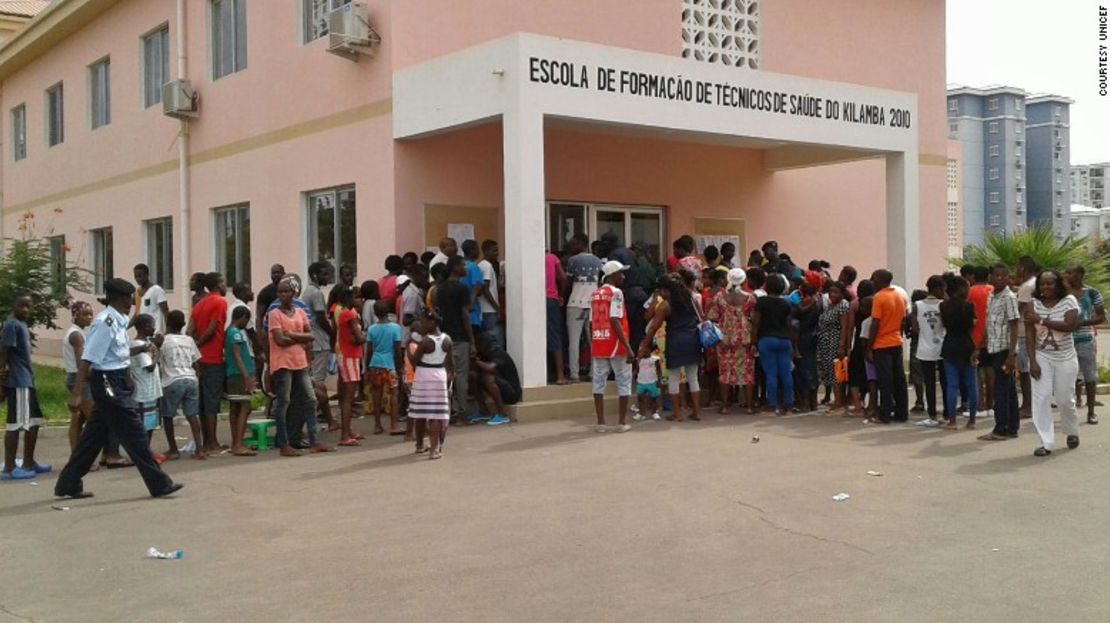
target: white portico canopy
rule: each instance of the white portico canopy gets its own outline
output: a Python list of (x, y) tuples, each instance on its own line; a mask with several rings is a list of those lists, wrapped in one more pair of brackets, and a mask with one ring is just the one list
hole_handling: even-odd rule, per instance
[(504, 204), (507, 272), (506, 296), (509, 309), (507, 333), (510, 354), (519, 365), (525, 388), (546, 384), (545, 299), (542, 267), (545, 241), (544, 119), (611, 126), (645, 134), (763, 148), (765, 168), (775, 170), (881, 157), (886, 161), (887, 262), (901, 284), (918, 282), (918, 157), (917, 98), (915, 94), (704, 63), (683, 58), (555, 38), (520, 33), (398, 71), (393, 78), (394, 139), (413, 139), (501, 118), (503, 129)]

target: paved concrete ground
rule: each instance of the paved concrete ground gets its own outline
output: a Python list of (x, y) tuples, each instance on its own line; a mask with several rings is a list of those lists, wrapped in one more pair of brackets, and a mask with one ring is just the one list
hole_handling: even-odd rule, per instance
[[(590, 433), (581, 422), (557, 421), (509, 427), (452, 428), (442, 462), (414, 458), (410, 447), (379, 436), (361, 448), (296, 459), (219, 457), (200, 464), (186, 459), (168, 465), (173, 476), (188, 486), (176, 499), (150, 500), (132, 470), (93, 473), (85, 482), (96, 498), (68, 503), (70, 511), (52, 510), (54, 475), (0, 487), (0, 621), (550, 621), (1009, 621), (1047, 618), (1101, 622), (1110, 618), (1110, 596), (1105, 592), (1110, 441), (1104, 444), (1109, 425), (1082, 428), (1082, 448), (1040, 460), (1031, 456), (1035, 438), (1027, 422), (1021, 439), (990, 444), (976, 441), (976, 432), (949, 433), (903, 425), (881, 427), (830, 416), (714, 416), (699, 424), (646, 423), (623, 435)], [(41, 457), (60, 466), (65, 455), (63, 430), (49, 430)], [(186, 550), (182, 561), (144, 560), (149, 546)], [(845, 503), (830, 499), (841, 490), (852, 495)]]

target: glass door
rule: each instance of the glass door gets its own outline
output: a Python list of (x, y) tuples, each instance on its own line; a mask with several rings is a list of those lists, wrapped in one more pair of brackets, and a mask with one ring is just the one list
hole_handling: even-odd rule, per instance
[(554, 252), (564, 248), (574, 234), (586, 233), (591, 241), (598, 241), (605, 233), (614, 233), (621, 246), (641, 248), (654, 264), (659, 262), (663, 252), (663, 209), (656, 207), (651, 207), (552, 202), (547, 205), (547, 247)]
[(616, 233), (620, 246), (626, 246), (629, 239), (627, 220), (627, 213), (622, 210), (594, 207), (593, 215), (591, 239), (599, 240), (607, 233)]
[(548, 250), (556, 252), (564, 248), (574, 235), (587, 232), (586, 212), (588, 207), (584, 204), (558, 203), (550, 203), (547, 207), (547, 240)]

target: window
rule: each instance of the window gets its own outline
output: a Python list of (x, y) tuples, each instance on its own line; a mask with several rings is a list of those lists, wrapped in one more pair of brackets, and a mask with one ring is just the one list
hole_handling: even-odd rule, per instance
[(949, 124), (949, 132), (952, 136), (958, 133), (958, 124), (954, 123), (950, 123), (952, 124)]
[(49, 245), (50, 279), (54, 293), (60, 297), (65, 295), (66, 289), (66, 248), (64, 236), (52, 236), (47, 239)]
[(989, 203), (999, 203), (1000, 199), (1000, 192), (990, 192), (989, 195)]
[(1023, 202), (1023, 196), (1021, 193), (1017, 193), (1016, 196), (1016, 204), (1021, 205)]
[(12, 132), (13, 158), (16, 162), (27, 157), (26, 131), (26, 111), (24, 103), (12, 109), (11, 113), (12, 125)]
[(328, 34), (328, 13), (350, 3), (352, 0), (302, 0), (302, 9), (304, 21), (303, 27), (304, 33), (304, 42), (308, 43)]
[(997, 97), (988, 99), (987, 104), (988, 110), (995, 111), (999, 109), (999, 101)]
[(990, 145), (989, 148), (989, 156), (994, 157), (999, 156), (1000, 150), (998, 145)]
[(1062, 107), (1060, 106), (1055, 106), (1054, 109), (1054, 113), (1057, 118), (1061, 117), (1062, 113)]
[(959, 109), (958, 104), (958, 100), (954, 99), (949, 100), (948, 107), (949, 112), (953, 113), (957, 113)]
[(64, 142), (64, 92), (62, 82), (46, 90), (46, 110), (47, 142), (50, 147)]
[(110, 107), (111, 102), (110, 95), (110, 59), (106, 58), (89, 67), (91, 118), (91, 128), (95, 129), (109, 124), (111, 120)]
[(996, 227), (1000, 226), (1000, 216), (998, 215), (992, 215), (990, 218), (990, 226)]
[(162, 102), (162, 87), (169, 79), (169, 61), (170, 57), (169, 46), (169, 29), (168, 24), (142, 38), (144, 106), (148, 108)]
[(356, 260), (356, 239), (355, 188), (350, 186), (308, 193), (308, 240), (309, 262), (320, 261), (330, 261), (335, 268), (344, 263), (354, 264)]
[(999, 129), (999, 125), (997, 121), (991, 121), (988, 125), (988, 133), (998, 133)]
[(212, 76), (214, 80), (245, 69), (247, 65), (246, 0), (211, 0), (211, 35), (210, 50), (212, 65)]
[(173, 256), (173, 232), (172, 217), (144, 221), (146, 241), (146, 255), (152, 281), (160, 285), (167, 291), (172, 290), (174, 285)]
[(1015, 172), (1015, 179), (1020, 182), (1022, 180), (1023, 176), (1022, 171), (1021, 169), (1017, 169)]
[(1019, 99), (1015, 99), (1014, 103), (1015, 105), (1015, 110), (1021, 111), (1023, 108), (1023, 100)]
[(104, 283), (114, 277), (113, 254), (113, 236), (111, 227), (90, 230), (94, 287), (96, 294), (104, 294)]
[(1022, 123), (1019, 123), (1015, 124), (1015, 134), (1019, 135), (1023, 134), (1023, 128), (1021, 124)]
[(760, 9), (760, 0), (682, 0), (682, 56), (705, 62), (758, 70), (760, 57), (759, 35)]
[(991, 180), (995, 180), (999, 179), (999, 169), (997, 168), (993, 168), (989, 169), (989, 179)]
[(242, 282), (249, 283), (251, 279), (250, 244), (250, 212), (248, 204), (214, 209), (216, 268), (225, 276), (227, 283), (234, 284)]

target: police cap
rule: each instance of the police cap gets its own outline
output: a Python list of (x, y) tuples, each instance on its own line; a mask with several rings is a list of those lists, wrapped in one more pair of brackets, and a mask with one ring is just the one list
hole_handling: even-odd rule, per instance
[(107, 297), (122, 296), (132, 296), (135, 291), (135, 287), (129, 282), (121, 278), (114, 278), (104, 283), (104, 292)]

